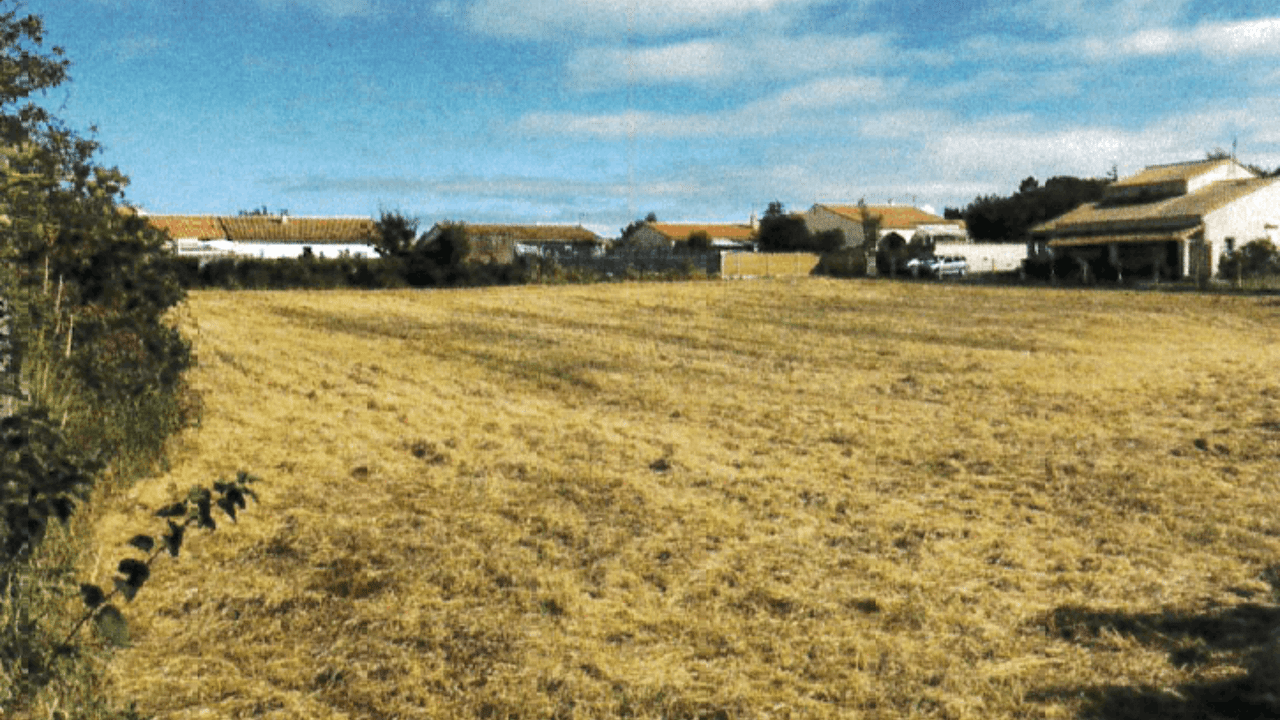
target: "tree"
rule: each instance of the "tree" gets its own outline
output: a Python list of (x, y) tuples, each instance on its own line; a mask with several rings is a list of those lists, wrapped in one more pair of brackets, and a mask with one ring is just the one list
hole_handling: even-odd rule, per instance
[(760, 248), (767, 252), (783, 252), (807, 249), (809, 244), (809, 233), (803, 218), (786, 213), (784, 205), (778, 201), (773, 201), (768, 206), (759, 223), (758, 238)]
[(1280, 252), (1269, 239), (1262, 238), (1248, 242), (1231, 253), (1224, 253), (1219, 262), (1219, 275), (1225, 279), (1232, 279), (1280, 274)]
[(689, 250), (696, 251), (703, 251), (711, 248), (711, 240), (706, 230), (695, 230), (690, 233), (687, 239), (686, 246)]
[(881, 216), (873, 214), (869, 211), (865, 198), (861, 198), (857, 204), (859, 221), (861, 225), (863, 241), (864, 246), (870, 245), (873, 249), (878, 244), (879, 236), (879, 232), (882, 220)]
[(626, 243), (635, 232), (642, 228), (646, 224), (655, 223), (659, 220), (654, 212), (650, 212), (644, 218), (633, 221), (620, 231), (620, 242)]
[(75, 592), (64, 577), (44, 571), (22, 578), (22, 556), (39, 544), (44, 528), (56, 519), (66, 521), (104, 466), (125, 482), (160, 457), (166, 437), (185, 422), (181, 391), (182, 374), (191, 362), (190, 346), (163, 316), (185, 296), (168, 248), (170, 239), (124, 202), (125, 174), (98, 162), (98, 142), (77, 133), (32, 98), (65, 83), (69, 65), (59, 47), (45, 50), (41, 18), (12, 10), (0, 12), (0, 259), (0, 294), (20, 309), (16, 333), (24, 349), (24, 373), (29, 377), (58, 378), (53, 385), (29, 382), (30, 399), (14, 415), (0, 421), (0, 474), (15, 492), (1, 491), (0, 536), (16, 562), (0, 562), (1, 603), (24, 621), (0, 627), (0, 650), (6, 678), (23, 678), (6, 697), (6, 707), (21, 716), (32, 693), (57, 675), (46, 642), (58, 604), (36, 607), (38, 597), (64, 597)]
[(464, 223), (447, 223), (442, 227), (440, 232), (429, 245), (425, 248), (427, 256), (439, 267), (455, 271), (461, 268), (471, 251), (471, 241)]
[(999, 242), (1024, 242), (1032, 227), (1056, 217), (1084, 203), (1100, 200), (1110, 180), (1103, 178), (1082, 179), (1073, 177), (1060, 176), (1051, 178), (1041, 186), (1032, 176), (1023, 180), (1017, 193), (1009, 197), (993, 195), (979, 196), (965, 208), (963, 215), (970, 235), (976, 239)]
[(374, 250), (382, 258), (404, 258), (411, 252), (418, 240), (419, 218), (406, 216), (401, 211), (387, 211), (383, 210), (376, 224), (378, 233), (374, 240)]

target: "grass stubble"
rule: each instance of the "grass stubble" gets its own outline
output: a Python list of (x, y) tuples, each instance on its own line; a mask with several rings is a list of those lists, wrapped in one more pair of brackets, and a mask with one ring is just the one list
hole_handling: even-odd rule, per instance
[(862, 282), (770, 281), (513, 288), (426, 292), (192, 292), (183, 321), (201, 360), (191, 379), (204, 396), (203, 424), (177, 439), (170, 472), (129, 489), (98, 520), (96, 578), (109, 576), (122, 543), (189, 485), (245, 468), (264, 476), (262, 505), (250, 507), (236, 528), (188, 543), (188, 557), (161, 566), (128, 611), (136, 642), (111, 665), (113, 691), (155, 717), (586, 718), (1068, 717), (1108, 711), (1122, 695), (1177, 711), (1188, 689), (1244, 676), (1242, 647), (1186, 632), (1158, 618), (1211, 619), (1271, 603), (1280, 538), (1274, 499), (1280, 463), (1280, 307), (1268, 299)]

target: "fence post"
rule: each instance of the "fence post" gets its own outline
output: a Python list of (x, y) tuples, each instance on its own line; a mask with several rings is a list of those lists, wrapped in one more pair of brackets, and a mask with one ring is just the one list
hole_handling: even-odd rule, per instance
[(23, 397), (21, 389), (21, 364), (13, 334), (12, 306), (6, 297), (0, 294), (0, 418), (12, 415), (16, 410), (17, 401)]

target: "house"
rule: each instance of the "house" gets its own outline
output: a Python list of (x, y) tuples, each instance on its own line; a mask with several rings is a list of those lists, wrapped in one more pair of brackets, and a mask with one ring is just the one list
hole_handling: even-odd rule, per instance
[(173, 242), (173, 248), (178, 255), (206, 258), (219, 257), (229, 257), (235, 255), (234, 245), (227, 238), (226, 233), (216, 216), (200, 215), (145, 215), (151, 225), (167, 233)]
[[(543, 257), (590, 256), (602, 254), (607, 244), (604, 239), (584, 227), (571, 225), (518, 225), (462, 223), (472, 247), (466, 261), (475, 263), (490, 262), (504, 264), (512, 262), (516, 257), (529, 256)], [(446, 227), (456, 224), (451, 222), (442, 222), (434, 225), (420, 240), (424, 243), (432, 243)]]
[(877, 220), (878, 232), (876, 247), (906, 245), (915, 240), (928, 240), (930, 244), (943, 241), (967, 241), (967, 230), (962, 220), (950, 220), (913, 206), (892, 204), (884, 205), (830, 204), (818, 203), (804, 214), (805, 224), (812, 234), (838, 229), (845, 235), (845, 246), (854, 247), (864, 244), (864, 213)]
[(302, 255), (307, 247), (316, 257), (335, 257), (345, 254), (357, 257), (374, 255), (373, 245), (379, 233), (375, 220), (364, 217), (295, 217), (287, 215), (271, 216), (254, 215), (219, 218), (228, 238), (233, 243), (237, 254), (260, 257), (296, 257)]
[(241, 256), (267, 258), (300, 257), (308, 247), (316, 257), (336, 257), (345, 253), (357, 257), (374, 255), (373, 244), (379, 230), (372, 219), (355, 217), (229, 216), (197, 215), (145, 215), (149, 223), (166, 232), (173, 241), (177, 255), (208, 258)]
[(706, 233), (712, 249), (731, 250), (756, 250), (755, 236), (757, 231), (756, 224), (692, 223), (670, 223), (646, 222), (629, 236), (627, 243), (636, 248), (655, 248), (670, 249), (683, 246), (694, 233)]
[(1274, 231), (1267, 226), (1280, 223), (1280, 178), (1262, 178), (1230, 157), (1152, 166), (1108, 185), (1101, 200), (1083, 205), (1055, 219), (1032, 228), (1030, 253), (1073, 259), (1086, 279), (1099, 276), (1121, 278), (1126, 274), (1141, 274), (1159, 278), (1203, 277), (1216, 275), (1219, 257), (1250, 241), (1265, 238)]

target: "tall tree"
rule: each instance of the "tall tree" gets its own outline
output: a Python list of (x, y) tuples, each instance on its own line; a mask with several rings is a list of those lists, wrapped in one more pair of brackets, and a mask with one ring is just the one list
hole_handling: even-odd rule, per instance
[(1023, 179), (1018, 192), (1008, 197), (990, 195), (978, 197), (965, 208), (964, 217), (970, 235), (976, 239), (999, 242), (1005, 241), (1020, 242), (1025, 240), (1031, 228), (1036, 225), (1052, 219), (1084, 203), (1099, 200), (1110, 180), (1105, 178), (1091, 178), (1085, 179), (1066, 176), (1052, 177), (1041, 186), (1032, 178)]
[(374, 250), (380, 257), (403, 258), (410, 253), (418, 240), (419, 218), (408, 216), (399, 211), (381, 211), (376, 225), (378, 234), (374, 239)]

